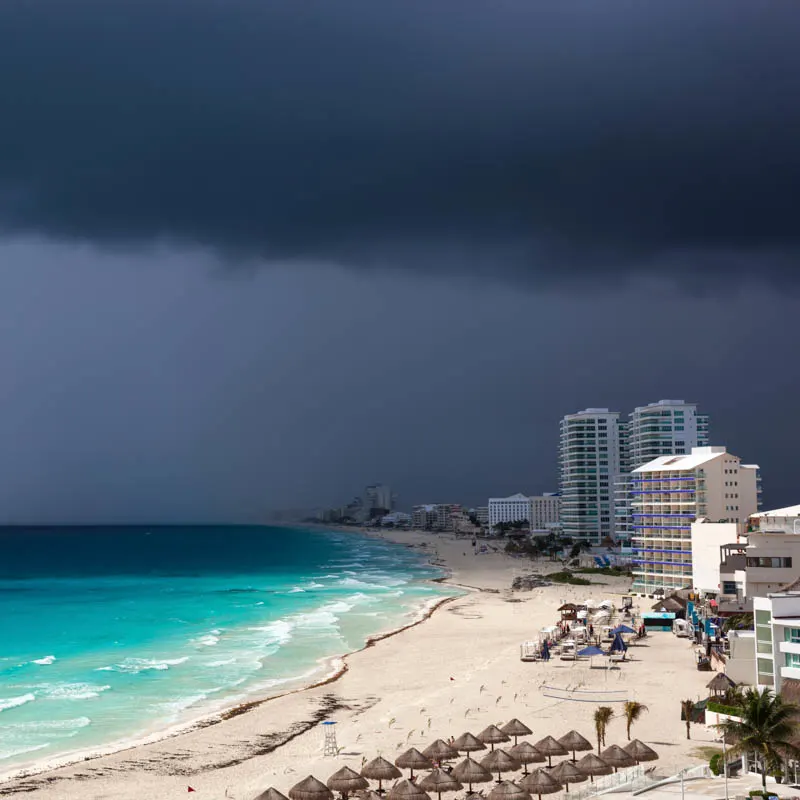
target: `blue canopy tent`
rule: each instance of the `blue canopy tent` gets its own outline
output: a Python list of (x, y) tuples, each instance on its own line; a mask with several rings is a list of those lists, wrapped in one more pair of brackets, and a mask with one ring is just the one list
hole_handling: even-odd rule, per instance
[(616, 633), (610, 647), (609, 652), (614, 653), (618, 652), (625, 653), (628, 649), (620, 633)]
[(589, 646), (577, 652), (577, 656), (599, 656), (604, 655), (604, 651), (600, 648), (596, 646)]
[(612, 630), (612, 634), (619, 634), (624, 633), (633, 634), (637, 632), (625, 624), (621, 624)]

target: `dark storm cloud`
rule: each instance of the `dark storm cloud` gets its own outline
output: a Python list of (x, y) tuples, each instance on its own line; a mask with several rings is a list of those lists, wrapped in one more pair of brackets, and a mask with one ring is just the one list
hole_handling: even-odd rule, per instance
[(301, 2), (294, 0), (74, 0), (5, 0), (0, 6), (0, 223), (7, 229), (103, 243), (188, 242), (243, 256), (314, 258), (364, 264), (390, 261), (476, 271), (528, 270), (555, 281), (576, 271), (661, 269), (665, 259), (678, 271), (702, 264), (711, 270), (790, 275), (800, 239), (795, 210), (800, 180), (800, 49), (800, 11), (790, 2), (544, 4), (520, 2), (467, 3)]

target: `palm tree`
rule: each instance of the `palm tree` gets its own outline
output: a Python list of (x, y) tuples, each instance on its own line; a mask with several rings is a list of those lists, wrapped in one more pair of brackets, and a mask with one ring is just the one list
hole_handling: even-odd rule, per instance
[(638, 720), (642, 714), (649, 710), (647, 706), (636, 701), (626, 701), (624, 705), (624, 711), (626, 719), (626, 725), (627, 737), (630, 742), (631, 739), (631, 730), (632, 724)]
[(690, 726), (692, 719), (692, 714), (694, 710), (694, 701), (690, 699), (681, 701), (681, 710), (685, 720), (686, 726), (686, 736), (687, 740), (690, 739)]
[(598, 755), (600, 754), (601, 748), (605, 743), (605, 735), (607, 726), (614, 714), (613, 708), (605, 706), (599, 706), (594, 713), (594, 719), (595, 727), (598, 743)]
[(753, 751), (762, 762), (762, 786), (766, 788), (766, 773), (768, 767), (778, 768), (786, 757), (800, 758), (800, 750), (790, 740), (796, 729), (796, 716), (800, 711), (800, 707), (787, 702), (767, 688), (760, 692), (755, 689), (748, 689), (744, 695), (741, 715), (737, 718), (730, 718), (715, 726), (732, 745), (728, 750), (729, 755), (736, 756)]

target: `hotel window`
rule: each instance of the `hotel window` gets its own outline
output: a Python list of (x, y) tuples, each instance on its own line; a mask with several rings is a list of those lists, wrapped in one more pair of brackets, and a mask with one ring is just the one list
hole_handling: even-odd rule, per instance
[(800, 654), (792, 653), (785, 653), (785, 665), (788, 667), (796, 668), (800, 667)]
[(800, 644), (800, 628), (788, 628), (788, 627), (784, 629), (784, 640), (791, 643)]
[(792, 568), (792, 557), (748, 557), (746, 560), (747, 567), (785, 568)]

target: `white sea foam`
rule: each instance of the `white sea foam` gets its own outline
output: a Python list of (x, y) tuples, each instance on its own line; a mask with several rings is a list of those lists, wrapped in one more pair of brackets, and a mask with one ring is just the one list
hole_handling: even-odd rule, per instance
[(43, 749), (49, 746), (50, 743), (43, 743), (45, 744), (32, 745), (23, 747), (0, 749), (0, 760), (2, 760)]
[(317, 583), (317, 582), (312, 581), (308, 584), (307, 584), (306, 588), (312, 589), (319, 588), (324, 588), (324, 584)]
[(285, 644), (291, 640), (295, 623), (285, 620), (277, 620), (264, 626), (259, 626), (249, 627), (248, 631), (257, 632), (264, 635), (259, 637), (260, 643), (268, 645), (273, 644), (281, 645)]
[(219, 643), (220, 639), (219, 635), (215, 635), (213, 632), (210, 633), (192, 640), (192, 642), (198, 645), (205, 646), (215, 646)]
[(53, 655), (49, 655), (38, 659), (33, 660), (32, 663), (39, 665), (49, 665), (55, 662), (57, 658)]
[(207, 666), (212, 668), (224, 666), (232, 664), (238, 660), (234, 657), (231, 658), (213, 661), (208, 663)]
[(37, 697), (46, 700), (82, 700), (95, 698), (104, 692), (110, 689), (110, 685), (98, 685), (86, 683), (62, 683), (60, 684), (40, 684), (33, 687)]
[(296, 586), (291, 589), (288, 593), (301, 593), (305, 592), (305, 589)]
[(9, 698), (0, 698), (0, 712), (6, 710), (21, 706), (27, 703), (32, 702), (36, 699), (35, 695), (32, 692)]
[(188, 656), (176, 659), (167, 659), (161, 660), (129, 657), (119, 664), (101, 667), (96, 671), (111, 671), (129, 674), (137, 674), (141, 672), (150, 670), (163, 671), (168, 670), (170, 667), (179, 665), (189, 660)]

